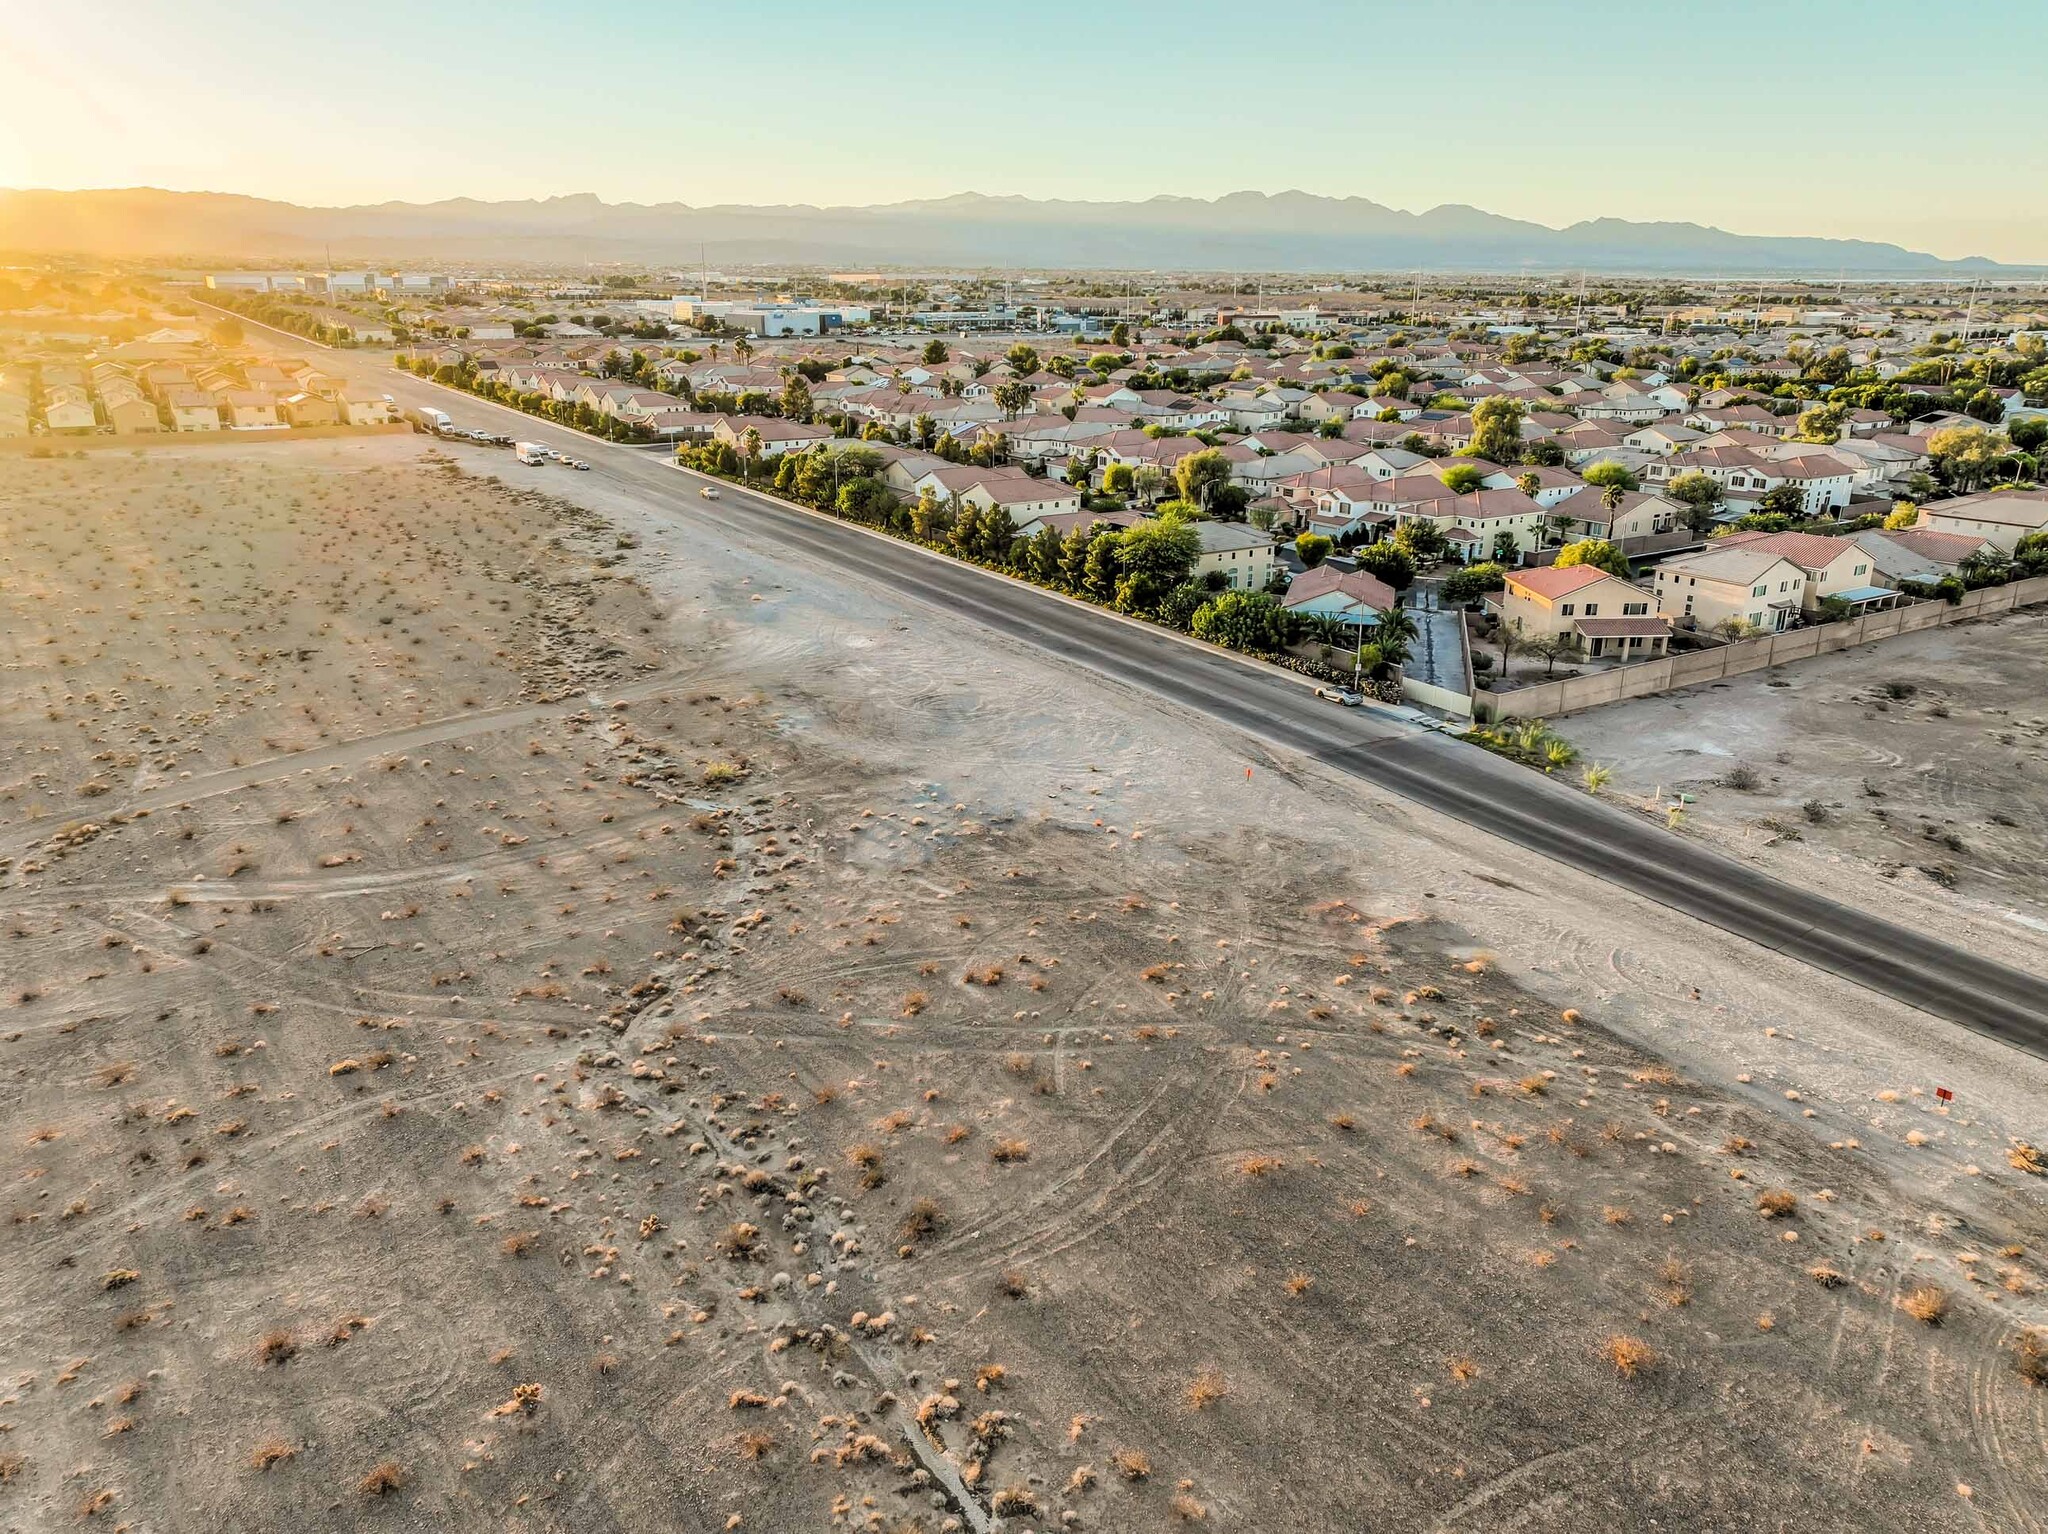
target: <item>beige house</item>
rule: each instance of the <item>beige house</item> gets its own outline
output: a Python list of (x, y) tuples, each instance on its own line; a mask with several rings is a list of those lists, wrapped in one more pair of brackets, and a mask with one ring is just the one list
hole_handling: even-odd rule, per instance
[(1062, 482), (1046, 479), (1006, 476), (978, 481), (959, 492), (961, 504), (973, 505), (985, 512), (999, 506), (1008, 511), (1014, 528), (1026, 536), (1036, 531), (1046, 517), (1079, 511), (1084, 506), (1080, 492)]
[(163, 403), (171, 418), (172, 430), (176, 432), (217, 431), (223, 426), (216, 396), (210, 391), (194, 387), (170, 387), (163, 394)]
[(280, 426), (275, 396), (261, 390), (241, 389), (225, 391), (220, 398), (220, 406), (227, 425), (233, 429), (255, 429)]
[(1899, 593), (1884, 587), (1871, 554), (1852, 539), (1786, 531), (1782, 533), (1735, 533), (1713, 541), (1712, 548), (1736, 547), (1782, 556), (1798, 566), (1806, 578), (1802, 607), (1808, 613), (1817, 611), (1824, 600), (1834, 598), (1860, 608), (1892, 605)]
[(157, 408), (132, 384), (110, 382), (101, 391), (101, 403), (107, 422), (117, 434), (148, 434), (162, 431), (162, 425)]
[(360, 426), (389, 424), (395, 419), (392, 404), (380, 395), (345, 389), (335, 396), (335, 402), (347, 425)]
[(1670, 622), (1652, 611), (1652, 594), (1595, 566), (1578, 565), (1564, 568), (1548, 567), (1508, 573), (1503, 590), (1489, 602), (1505, 625), (1527, 640), (1569, 639), (1590, 658), (1645, 659), (1664, 654), (1669, 644)]
[(2000, 490), (1922, 505), (1915, 526), (1933, 531), (1984, 537), (2009, 554), (2022, 536), (2039, 531), (2048, 531), (2048, 491)]
[(1201, 541), (1201, 549), (1192, 571), (1192, 579), (1203, 580), (1213, 571), (1223, 574), (1227, 589), (1260, 591), (1270, 582), (1277, 567), (1271, 536), (1245, 524), (1199, 521), (1194, 524)]
[(1738, 622), (1751, 631), (1778, 632), (1789, 626), (1804, 604), (1805, 575), (1796, 564), (1780, 555), (1742, 547), (1716, 547), (1666, 562), (1656, 570), (1654, 588), (1659, 613), (1686, 627), (1710, 628)]
[(287, 396), (279, 402), (279, 409), (283, 418), (293, 427), (314, 427), (338, 424), (341, 412), (335, 402), (309, 392), (299, 392)]
[(91, 432), (98, 426), (98, 418), (83, 385), (64, 382), (48, 389), (45, 397), (43, 415), (50, 432)]

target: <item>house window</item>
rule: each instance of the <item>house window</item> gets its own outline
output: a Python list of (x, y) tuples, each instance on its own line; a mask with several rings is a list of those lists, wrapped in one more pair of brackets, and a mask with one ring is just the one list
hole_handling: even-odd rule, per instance
[(1570, 603), (1565, 603), (1560, 606), (1560, 615), (1567, 617), (1573, 616), (1574, 612), (1574, 604)]
[(1624, 603), (1623, 616), (1647, 616), (1648, 606), (1647, 602), (1636, 602), (1634, 603)]
[(1598, 613), (1598, 603), (1587, 603), (1585, 610), (1585, 616), (1590, 617), (1595, 617)]

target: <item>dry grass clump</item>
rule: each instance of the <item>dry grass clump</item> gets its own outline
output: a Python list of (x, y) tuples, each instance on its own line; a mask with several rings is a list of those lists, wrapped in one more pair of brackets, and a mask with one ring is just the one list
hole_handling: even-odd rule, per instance
[(273, 1436), (260, 1442), (252, 1452), (249, 1462), (250, 1468), (259, 1471), (267, 1471), (279, 1464), (288, 1462), (297, 1456), (298, 1447), (279, 1437)]
[(1796, 1213), (1798, 1206), (1798, 1197), (1787, 1189), (1769, 1189), (1759, 1194), (1756, 1201), (1756, 1209), (1765, 1219), (1787, 1218)]
[(1657, 1277), (1661, 1295), (1667, 1305), (1676, 1308), (1688, 1304), (1691, 1298), (1690, 1273), (1687, 1265), (1675, 1256), (1667, 1256), (1659, 1265)]
[(744, 1221), (736, 1221), (727, 1227), (715, 1241), (715, 1248), (730, 1260), (740, 1262), (753, 1260), (760, 1254), (761, 1232), (759, 1227)]
[(881, 1148), (870, 1142), (861, 1142), (849, 1148), (846, 1154), (849, 1163), (862, 1172), (861, 1187), (870, 1191), (883, 1185), (887, 1179)]
[(1898, 1300), (1899, 1306), (1906, 1314), (1928, 1326), (1938, 1326), (1946, 1317), (1950, 1309), (1950, 1300), (1945, 1291), (1931, 1284), (1918, 1285)]
[(2038, 1148), (2026, 1142), (2016, 1140), (2008, 1153), (2009, 1164), (2015, 1169), (2031, 1175), (2048, 1175), (2048, 1160)]
[(1242, 1157), (1236, 1165), (1236, 1171), (1245, 1178), (1260, 1179), (1284, 1169), (1285, 1161), (1275, 1156), (1254, 1153)]
[(1806, 1274), (1824, 1289), (1832, 1289), (1842, 1287), (1848, 1283), (1847, 1277), (1838, 1270), (1825, 1263), (1820, 1263), (1808, 1268)]
[(991, 1147), (990, 1156), (992, 1161), (1001, 1164), (1010, 1164), (1028, 1160), (1030, 1153), (1029, 1140), (1013, 1137), (998, 1138)]
[(913, 1243), (933, 1236), (943, 1227), (947, 1219), (944, 1209), (938, 1202), (928, 1197), (916, 1200), (905, 1214), (901, 1227), (902, 1240), (906, 1243)]
[(258, 1344), (258, 1360), (260, 1365), (281, 1366), (296, 1354), (297, 1348), (291, 1333), (284, 1329), (274, 1329), (265, 1333)]
[(1640, 1339), (1622, 1334), (1614, 1334), (1607, 1337), (1600, 1347), (1601, 1356), (1610, 1363), (1623, 1379), (1633, 1379), (1652, 1370), (1658, 1362), (1658, 1356), (1651, 1346)]
[(928, 1007), (930, 998), (927, 993), (921, 990), (913, 990), (905, 995), (901, 1004), (901, 1014), (906, 1017), (916, 1017)]
[(544, 1396), (544, 1387), (536, 1382), (516, 1384), (508, 1400), (491, 1409), (488, 1415), (494, 1418), (502, 1418), (516, 1416), (530, 1416), (537, 1411)]
[(523, 1257), (531, 1251), (537, 1242), (539, 1233), (535, 1231), (523, 1231), (508, 1235), (500, 1243), (500, 1251), (507, 1256), (516, 1257)]
[(385, 1461), (371, 1468), (358, 1483), (358, 1490), (365, 1496), (382, 1497), (397, 1491), (406, 1483), (405, 1471), (395, 1462)]
[(2030, 1328), (2021, 1332), (2014, 1342), (2015, 1368), (2025, 1382), (2034, 1386), (2048, 1386), (2048, 1331)]
[(1126, 1481), (1136, 1482), (1146, 1480), (1152, 1473), (1151, 1459), (1142, 1451), (1132, 1448), (1120, 1448), (1110, 1455), (1110, 1465)]
[(1183, 1492), (1175, 1495), (1169, 1503), (1169, 1512), (1176, 1521), (1188, 1523), (1203, 1522), (1206, 1518), (1206, 1508), (1189, 1494)]
[(1290, 1296), (1298, 1298), (1308, 1293), (1314, 1282), (1313, 1276), (1305, 1272), (1297, 1271), (1289, 1274), (1283, 1282), (1283, 1287)]
[(1188, 1408), (1193, 1411), (1205, 1410), (1221, 1402), (1229, 1393), (1227, 1384), (1220, 1372), (1212, 1367), (1204, 1370), (1186, 1387), (1185, 1400)]

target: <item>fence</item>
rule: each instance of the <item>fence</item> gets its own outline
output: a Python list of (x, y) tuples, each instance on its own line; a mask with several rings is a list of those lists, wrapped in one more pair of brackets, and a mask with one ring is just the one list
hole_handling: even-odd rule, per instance
[(2048, 602), (2048, 576), (1967, 591), (1955, 606), (1941, 601), (1917, 602), (1835, 623), (1818, 625), (1575, 677), (1531, 685), (1504, 693), (1479, 692), (1473, 701), (1480, 718), (1553, 718), (1626, 699), (1671, 691), (1916, 632)]

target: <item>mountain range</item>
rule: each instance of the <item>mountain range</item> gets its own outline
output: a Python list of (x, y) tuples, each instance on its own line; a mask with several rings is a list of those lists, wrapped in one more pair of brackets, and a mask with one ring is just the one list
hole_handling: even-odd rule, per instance
[(1165, 196), (1134, 202), (1083, 202), (975, 194), (870, 206), (609, 204), (590, 194), (496, 203), (471, 199), (316, 208), (231, 194), (134, 189), (70, 191), (0, 189), (0, 252), (220, 261), (465, 262), (579, 262), (692, 267), (701, 257), (723, 264), (1111, 269), (1168, 271), (1469, 272), (1947, 277), (2040, 272), (1976, 257), (1948, 259), (1868, 240), (1740, 235), (1700, 224), (1600, 218), (1557, 228), (1451, 203), (1414, 214), (1356, 197), (1236, 192), (1212, 200)]

